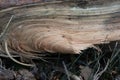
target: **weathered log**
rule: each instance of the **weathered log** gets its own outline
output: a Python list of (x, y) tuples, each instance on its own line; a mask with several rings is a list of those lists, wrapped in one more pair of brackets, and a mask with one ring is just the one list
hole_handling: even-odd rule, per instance
[(74, 3), (72, 2), (65, 2), (59, 1), (55, 2), (43, 3), (38, 4), (21, 6), (13, 7), (1, 10), (0, 13), (0, 21), (2, 26), (6, 23), (12, 14), (14, 16), (12, 21), (10, 24), (6, 34), (6, 39), (10, 50), (23, 53), (28, 54), (32, 53), (34, 55), (39, 52), (39, 53), (46, 52), (54, 53), (58, 52), (63, 53), (67, 53), (78, 54), (80, 51), (85, 49), (89, 47), (93, 47), (94, 44), (99, 44), (108, 42), (116, 40), (120, 40), (120, 1), (115, 2), (108, 5), (99, 7), (81, 8)]

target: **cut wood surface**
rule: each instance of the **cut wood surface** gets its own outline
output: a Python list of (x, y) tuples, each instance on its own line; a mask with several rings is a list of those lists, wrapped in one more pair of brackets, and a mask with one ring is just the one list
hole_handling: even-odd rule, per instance
[(82, 8), (74, 5), (77, 3), (70, 2), (66, 2), (59, 1), (55, 2), (50, 2), (31, 5), (29, 5), (14, 7), (3, 9), (0, 12), (0, 17), (1, 29), (4, 29), (5, 25), (6, 22), (10, 20), (11, 15), (13, 15), (13, 19), (11, 22), (7, 31), (5, 39), (6, 39), (8, 44), (9, 50), (18, 52), (26, 54), (30, 54), (31, 52), (34, 56), (36, 52), (37, 53), (47, 52), (54, 53), (65, 53), (78, 54), (80, 51), (85, 49), (89, 47), (94, 47), (93, 44), (98, 44), (107, 43), (111, 41), (120, 40), (120, 1), (112, 3), (110, 5), (98, 7)]

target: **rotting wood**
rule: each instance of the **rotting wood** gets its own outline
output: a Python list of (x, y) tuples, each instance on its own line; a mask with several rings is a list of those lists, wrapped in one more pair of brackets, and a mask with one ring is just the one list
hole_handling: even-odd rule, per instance
[(23, 53), (27, 55), (28, 57), (37, 55), (34, 53), (39, 53), (46, 52), (55, 53), (59, 52), (60, 53), (64, 53), (79, 54), (80, 51), (85, 49), (89, 47), (95, 47), (92, 45), (96, 44), (107, 43), (111, 41), (118, 40), (120, 40), (120, 7), (119, 2), (109, 5), (101, 7), (92, 8), (88, 8), (84, 9), (73, 5), (74, 3), (67, 2), (67, 3), (59, 1), (58, 2), (42, 3), (34, 5), (30, 5), (14, 7), (9, 8), (1, 10), (0, 13), (0, 22), (2, 23), (6, 23), (2, 20), (7, 20), (12, 15), (14, 15), (14, 18), (10, 25), (8, 32), (7, 31), (5, 40), (6, 39), (10, 50)]

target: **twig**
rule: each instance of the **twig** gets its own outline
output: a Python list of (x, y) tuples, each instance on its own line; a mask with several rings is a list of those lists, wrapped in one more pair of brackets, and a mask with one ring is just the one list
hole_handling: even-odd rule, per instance
[(66, 74), (68, 79), (69, 80), (70, 80), (70, 76), (66, 66), (64, 62), (64, 60), (62, 63)]
[(70, 67), (69, 70), (72, 69), (72, 68), (75, 63), (75, 61), (76, 63), (81, 56), (82, 54), (83, 53), (79, 54), (79, 56), (72, 62)]
[(109, 65), (110, 61), (108, 60), (106, 65), (104, 69), (98, 73), (94, 75), (94, 76), (93, 80), (98, 80), (102, 74), (106, 71)]
[(21, 65), (26, 66), (32, 67), (36, 65), (32, 64), (28, 64), (20, 62), (13, 58), (9, 52), (7, 42), (5, 39), (4, 43), (5, 41), (5, 50), (10, 59), (17, 63)]
[(3, 31), (0, 35), (0, 39), (4, 36), (6, 32), (9, 27), (9, 25), (11, 22), (14, 16), (15, 15), (12, 15), (7, 24)]
[(100, 64), (98, 59), (98, 66), (97, 70), (94, 75), (98, 75), (96, 74), (98, 73), (100, 69)]
[(119, 53), (120, 51), (120, 49), (118, 49), (118, 51), (112, 56), (111, 57), (110, 62), (112, 62), (116, 57)]
[(118, 42), (116, 42), (112, 53), (111, 58), (111, 60), (114, 55), (118, 46)]

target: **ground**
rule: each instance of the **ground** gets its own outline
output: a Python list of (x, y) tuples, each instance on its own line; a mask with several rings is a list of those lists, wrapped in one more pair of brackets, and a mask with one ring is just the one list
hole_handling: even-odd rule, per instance
[[(88, 49), (83, 51), (79, 54), (62, 54), (58, 53), (54, 54), (45, 53), (49, 55), (43, 57), (44, 61), (40, 59), (33, 59), (33, 63), (37, 66), (31, 67), (26, 67), (18, 64), (14, 62), (10, 59), (9, 58), (1, 57), (1, 64), (0, 71), (1, 69), (0, 76), (0, 80), (69, 80), (70, 77), (70, 80), (116, 80), (114, 79), (119, 80), (120, 62), (120, 58), (119, 60), (120, 53), (119, 46), (118, 42), (113, 42), (110, 44), (99, 45), (100, 50), (99, 51), (95, 49), (91, 48)], [(18, 60), (19, 60), (19, 58), (15, 58)], [(83, 79), (80, 79), (81, 77)], [(77, 79), (78, 77), (79, 79)]]

